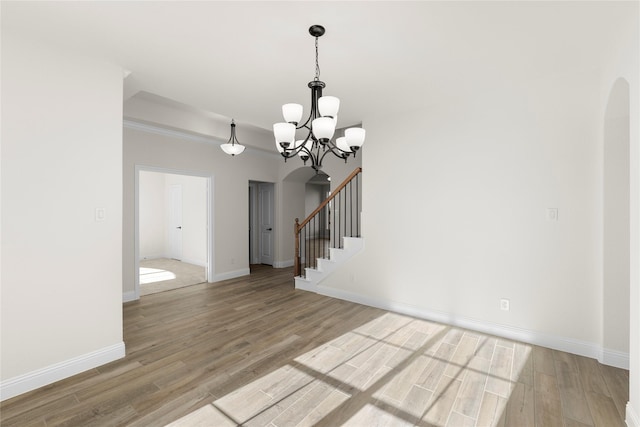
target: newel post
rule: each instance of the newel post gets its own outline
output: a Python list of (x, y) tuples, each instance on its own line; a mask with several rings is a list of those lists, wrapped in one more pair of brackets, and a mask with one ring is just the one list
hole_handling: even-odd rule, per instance
[(301, 276), (300, 265), (300, 255), (299, 232), (299, 218), (295, 218), (294, 231), (295, 242), (294, 265), (294, 276)]

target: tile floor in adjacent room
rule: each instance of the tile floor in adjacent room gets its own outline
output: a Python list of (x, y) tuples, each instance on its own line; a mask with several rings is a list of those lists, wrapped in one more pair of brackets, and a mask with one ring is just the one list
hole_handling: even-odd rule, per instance
[(146, 259), (140, 261), (140, 295), (142, 296), (206, 282), (206, 271), (205, 267), (187, 263), (172, 259), (162, 258), (156, 258), (154, 259)]

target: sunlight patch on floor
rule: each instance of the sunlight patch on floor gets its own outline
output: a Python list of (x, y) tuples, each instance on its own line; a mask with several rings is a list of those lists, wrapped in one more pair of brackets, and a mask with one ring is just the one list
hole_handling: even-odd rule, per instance
[(159, 282), (176, 279), (176, 275), (170, 271), (159, 269), (140, 267), (140, 284), (146, 284)]
[(505, 407), (524, 366), (531, 359), (531, 346), (393, 313), (388, 313), (295, 358), (277, 370), (243, 386), (169, 425), (188, 427), (208, 425), (260, 425), (274, 427), (313, 425), (323, 421), (333, 425), (371, 425), (408, 426), (426, 422), (434, 426), (495, 426), (500, 423)]

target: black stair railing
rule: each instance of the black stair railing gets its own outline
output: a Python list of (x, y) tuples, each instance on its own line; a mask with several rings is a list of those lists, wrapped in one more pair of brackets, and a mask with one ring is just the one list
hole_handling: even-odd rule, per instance
[(361, 181), (362, 168), (358, 167), (332, 192), (332, 194), (325, 200), (304, 220), (300, 223), (297, 217), (294, 224), (295, 239), (294, 270), (295, 276), (301, 276), (306, 268), (317, 268), (317, 258), (329, 258), (330, 248), (343, 248), (343, 237), (360, 237)]

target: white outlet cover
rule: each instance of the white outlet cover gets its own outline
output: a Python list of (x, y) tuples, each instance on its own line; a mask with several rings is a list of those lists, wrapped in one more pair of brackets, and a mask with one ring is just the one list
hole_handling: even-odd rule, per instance
[(104, 221), (106, 218), (106, 208), (102, 207), (99, 207), (95, 209), (95, 221)]

